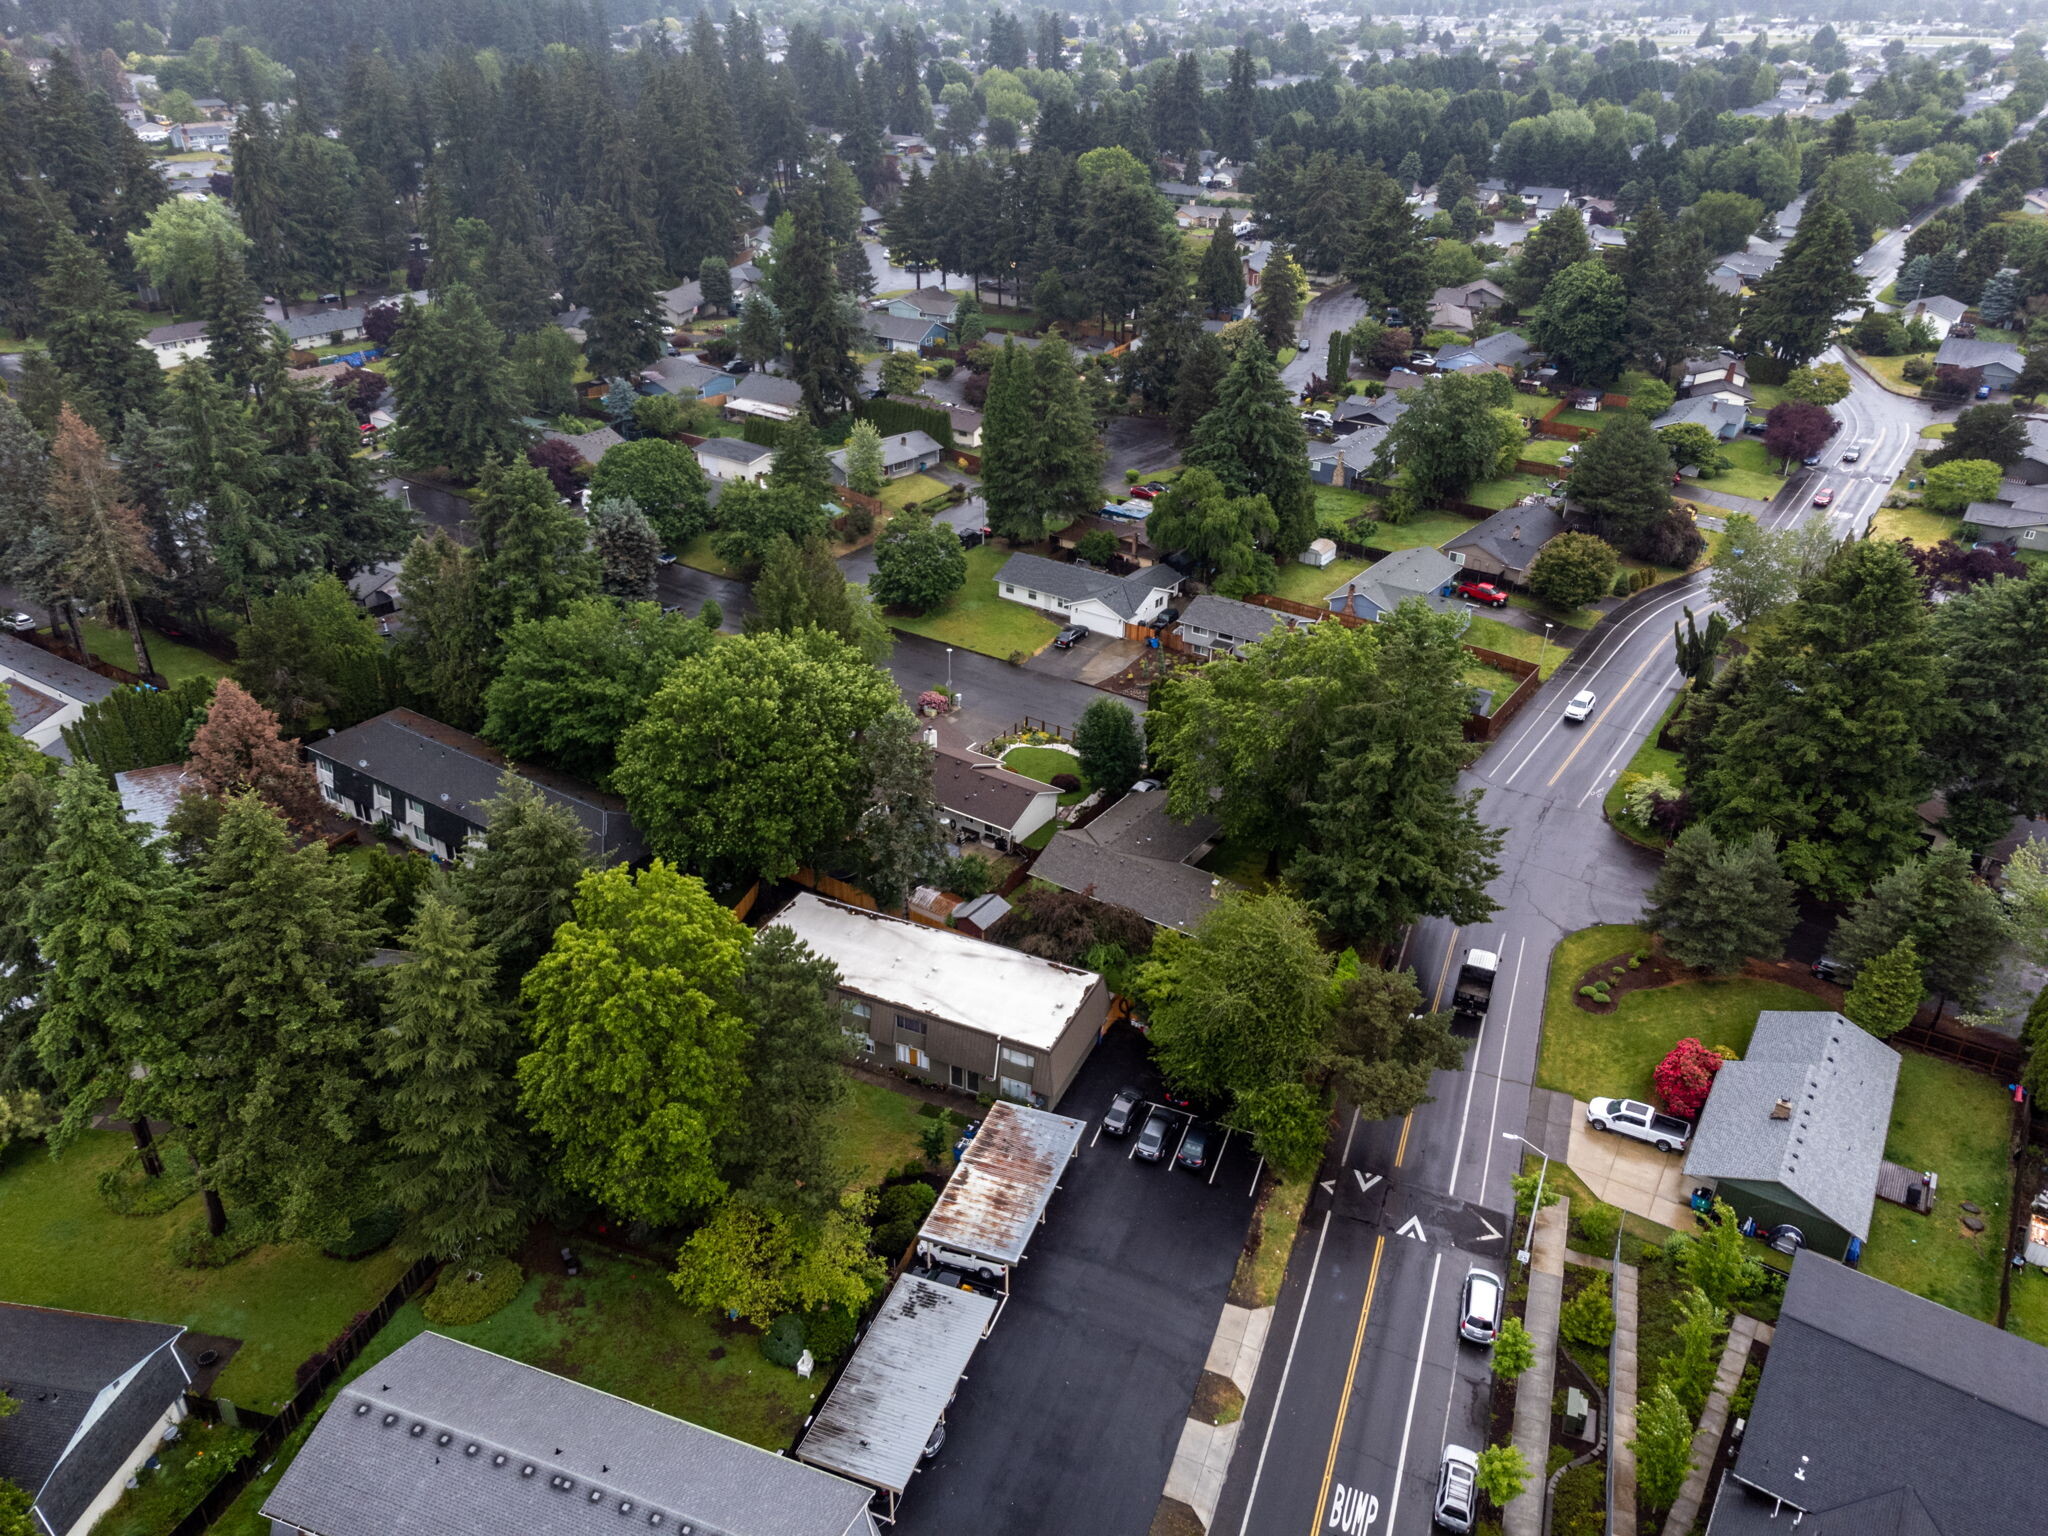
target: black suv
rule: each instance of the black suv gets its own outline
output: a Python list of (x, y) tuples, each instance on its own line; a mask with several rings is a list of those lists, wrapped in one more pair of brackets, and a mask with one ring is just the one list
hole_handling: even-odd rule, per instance
[(1103, 1117), (1102, 1129), (1112, 1135), (1120, 1137), (1129, 1133), (1143, 1101), (1138, 1089), (1125, 1087), (1117, 1091), (1108, 1110)]

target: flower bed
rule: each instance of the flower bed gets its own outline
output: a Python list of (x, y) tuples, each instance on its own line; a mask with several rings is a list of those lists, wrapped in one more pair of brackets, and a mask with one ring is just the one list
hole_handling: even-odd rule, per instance
[(1574, 1000), (1580, 1009), (1597, 1014), (1613, 1013), (1618, 1006), (1620, 998), (1632, 992), (1670, 985), (1692, 979), (1686, 970), (1667, 957), (1647, 948), (1621, 952), (1590, 967), (1574, 983)]

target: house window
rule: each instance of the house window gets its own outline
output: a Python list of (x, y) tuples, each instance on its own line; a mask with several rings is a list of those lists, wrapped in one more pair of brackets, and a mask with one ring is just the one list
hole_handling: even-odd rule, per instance
[(979, 1072), (967, 1070), (954, 1065), (950, 1070), (951, 1087), (978, 1094), (981, 1090), (982, 1076)]
[(1014, 584), (1006, 583), (1003, 589), (1005, 595), (1013, 597), (1017, 595), (1017, 589)]
[(1005, 1064), (1029, 1071), (1035, 1067), (1035, 1055), (1005, 1046), (1001, 1050), (1001, 1059)]
[(842, 1008), (845, 1013), (859, 1019), (865, 1020), (871, 1017), (871, 1008), (869, 1003), (859, 998), (849, 996), (842, 999)]
[(924, 1021), (916, 1018), (898, 1013), (895, 1017), (896, 1027), (899, 1033), (907, 1033), (921, 1035), (927, 1033), (927, 1027)]
[(922, 1070), (928, 1070), (930, 1066), (929, 1056), (923, 1051), (900, 1041), (896, 1046), (896, 1059), (899, 1064), (907, 1065)]
[(1003, 1096), (1022, 1102), (1029, 1102), (1033, 1091), (1030, 1083), (1003, 1076), (999, 1078), (1000, 1090)]

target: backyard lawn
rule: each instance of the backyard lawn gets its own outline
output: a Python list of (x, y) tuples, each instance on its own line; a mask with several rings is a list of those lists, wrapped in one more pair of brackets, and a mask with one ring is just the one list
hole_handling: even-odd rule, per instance
[[(1887, 357), (1872, 356), (1858, 353), (1858, 361), (1888, 389), (1895, 393), (1918, 397), (1918, 386), (1906, 383), (1902, 371), (1914, 355)], [(1931, 365), (1934, 353), (1916, 354)]]
[(1550, 482), (1546, 479), (1523, 473), (1482, 482), (1470, 489), (1463, 500), (1498, 512), (1530, 495), (1544, 493), (1550, 489)]
[[(145, 641), (156, 670), (173, 686), (195, 677), (214, 679), (227, 675), (229, 666), (195, 647), (168, 639), (145, 626)], [(91, 654), (102, 661), (132, 671), (136, 665), (132, 640), (126, 628), (114, 628), (81, 618), (79, 625)]]
[(1732, 466), (1710, 478), (1701, 478), (1699, 485), (1723, 493), (1764, 501), (1774, 498), (1783, 485), (1783, 477), (1775, 472), (1775, 461), (1769, 454), (1760, 438), (1746, 435), (1723, 445), (1721, 451)]
[(1075, 754), (1044, 746), (1016, 746), (1006, 749), (1000, 756), (1001, 765), (1008, 770), (1049, 785), (1056, 774), (1069, 774), (1082, 779), (1082, 789), (1061, 792), (1059, 803), (1063, 806), (1073, 804), (1084, 798), (1092, 787), (1081, 773), (1079, 758)]
[(1527, 442), (1519, 455), (1526, 460), (1554, 465), (1560, 464), (1565, 454), (1571, 451), (1575, 444), (1567, 439), (1546, 437), (1534, 437)]
[(1318, 528), (1326, 533), (1336, 531), (1356, 515), (1373, 511), (1376, 505), (1375, 500), (1364, 492), (1316, 483), (1312, 485)]
[(1267, 595), (1318, 606), (1323, 605), (1328, 596), (1371, 565), (1371, 561), (1357, 557), (1340, 557), (1328, 565), (1318, 568), (1291, 561), (1281, 564)]
[(1708, 1045), (1746, 1050), (1758, 1013), (1770, 1009), (1809, 1009), (1818, 1005), (1809, 994), (1784, 984), (1747, 978), (1692, 981), (1625, 994), (1612, 1014), (1595, 1014), (1579, 1008), (1574, 996), (1580, 977), (1592, 964), (1650, 946), (1649, 931), (1630, 924), (1586, 928), (1564, 938), (1552, 955), (1538, 1070), (1538, 1085), (1587, 1099), (1606, 1095), (1651, 1099), (1653, 1070), (1677, 1039), (1695, 1035)]
[(1922, 547), (1928, 547), (1945, 540), (1957, 540), (1961, 533), (1961, 523), (1956, 518), (1929, 510), (1923, 506), (1885, 507), (1878, 509), (1873, 518), (1871, 537), (1878, 540), (1893, 541), (1904, 539)]
[(98, 1175), (119, 1165), (133, 1144), (123, 1135), (91, 1131), (54, 1161), (41, 1143), (19, 1142), (0, 1156), (0, 1210), (6, 1211), (6, 1240), (0, 1243), (0, 1296), (16, 1302), (183, 1324), (196, 1331), (243, 1340), (217, 1382), (216, 1394), (268, 1411), (293, 1393), (296, 1366), (342, 1331), (354, 1315), (373, 1306), (405, 1270), (405, 1262), (391, 1250), (352, 1263), (329, 1259), (307, 1245), (265, 1246), (222, 1269), (188, 1270), (174, 1264), (168, 1248), (175, 1233), (201, 1216), (196, 1195), (164, 1215), (126, 1218), (109, 1212), (96, 1191)]
[(1573, 407), (1567, 407), (1549, 419), (1558, 424), (1574, 426), (1597, 432), (1612, 422), (1617, 412), (1613, 411), (1586, 411)]
[(947, 603), (930, 614), (914, 616), (888, 615), (888, 623), (898, 629), (1002, 659), (1015, 652), (1034, 654), (1058, 633), (1059, 626), (1033, 609), (1000, 597), (994, 577), (1009, 557), (1010, 550), (985, 543), (968, 552), (966, 581)]
[(2048, 1345), (2048, 1272), (2029, 1265), (2014, 1272), (2011, 1282), (2006, 1328), (2038, 1344)]
[(1454, 512), (1437, 511), (1415, 517), (1404, 523), (1380, 523), (1367, 538), (1371, 546), (1392, 552), (1425, 546), (1436, 547), (1471, 530), (1477, 524), (1473, 518)]
[(856, 1186), (871, 1186), (909, 1162), (921, 1156), (917, 1138), (924, 1122), (922, 1101), (859, 1078), (851, 1078), (847, 1095), (837, 1110), (836, 1157)]
[(1465, 644), (1509, 655), (1538, 664), (1540, 677), (1547, 679), (1560, 666), (1569, 651), (1553, 639), (1546, 645), (1543, 636), (1520, 629), (1485, 615), (1474, 615), (1462, 637)]
[[(1934, 1170), (1940, 1178), (1935, 1213), (1923, 1216), (1886, 1201), (1877, 1201), (1862, 1267), (1870, 1275), (1987, 1322), (1996, 1316), (2004, 1236), (2012, 1189), (2012, 1172), (2007, 1150), (2011, 1104), (1995, 1078), (1912, 1051), (1903, 1051), (1884, 1158), (1909, 1168)], [(1960, 1205), (1966, 1200), (1981, 1208), (1986, 1231), (1972, 1235), (1962, 1227)]]
[(945, 494), (949, 488), (946, 483), (921, 473), (916, 473), (891, 482), (884, 486), (878, 499), (893, 509), (899, 509), (914, 502), (922, 502)]
[(1463, 680), (1474, 687), (1489, 690), (1492, 695), (1492, 707), (1497, 708), (1518, 686), (1520, 679), (1475, 658), (1470, 658), (1462, 671)]

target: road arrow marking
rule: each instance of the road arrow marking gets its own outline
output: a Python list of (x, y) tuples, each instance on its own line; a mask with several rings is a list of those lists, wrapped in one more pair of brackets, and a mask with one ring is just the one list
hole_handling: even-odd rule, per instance
[(1397, 1231), (1397, 1236), (1411, 1237), (1418, 1241), (1427, 1242), (1427, 1236), (1417, 1216), (1411, 1216)]
[(1359, 1169), (1353, 1168), (1352, 1171), (1362, 1193), (1367, 1192), (1381, 1180), (1381, 1176), (1376, 1174), (1366, 1178)]
[(1319, 1181), (1318, 1187), (1326, 1194), (1334, 1194), (1334, 1180)]
[(1484, 1230), (1483, 1235), (1475, 1240), (1483, 1241), (1500, 1240), (1504, 1234), (1493, 1228), (1485, 1216), (1474, 1212)]

